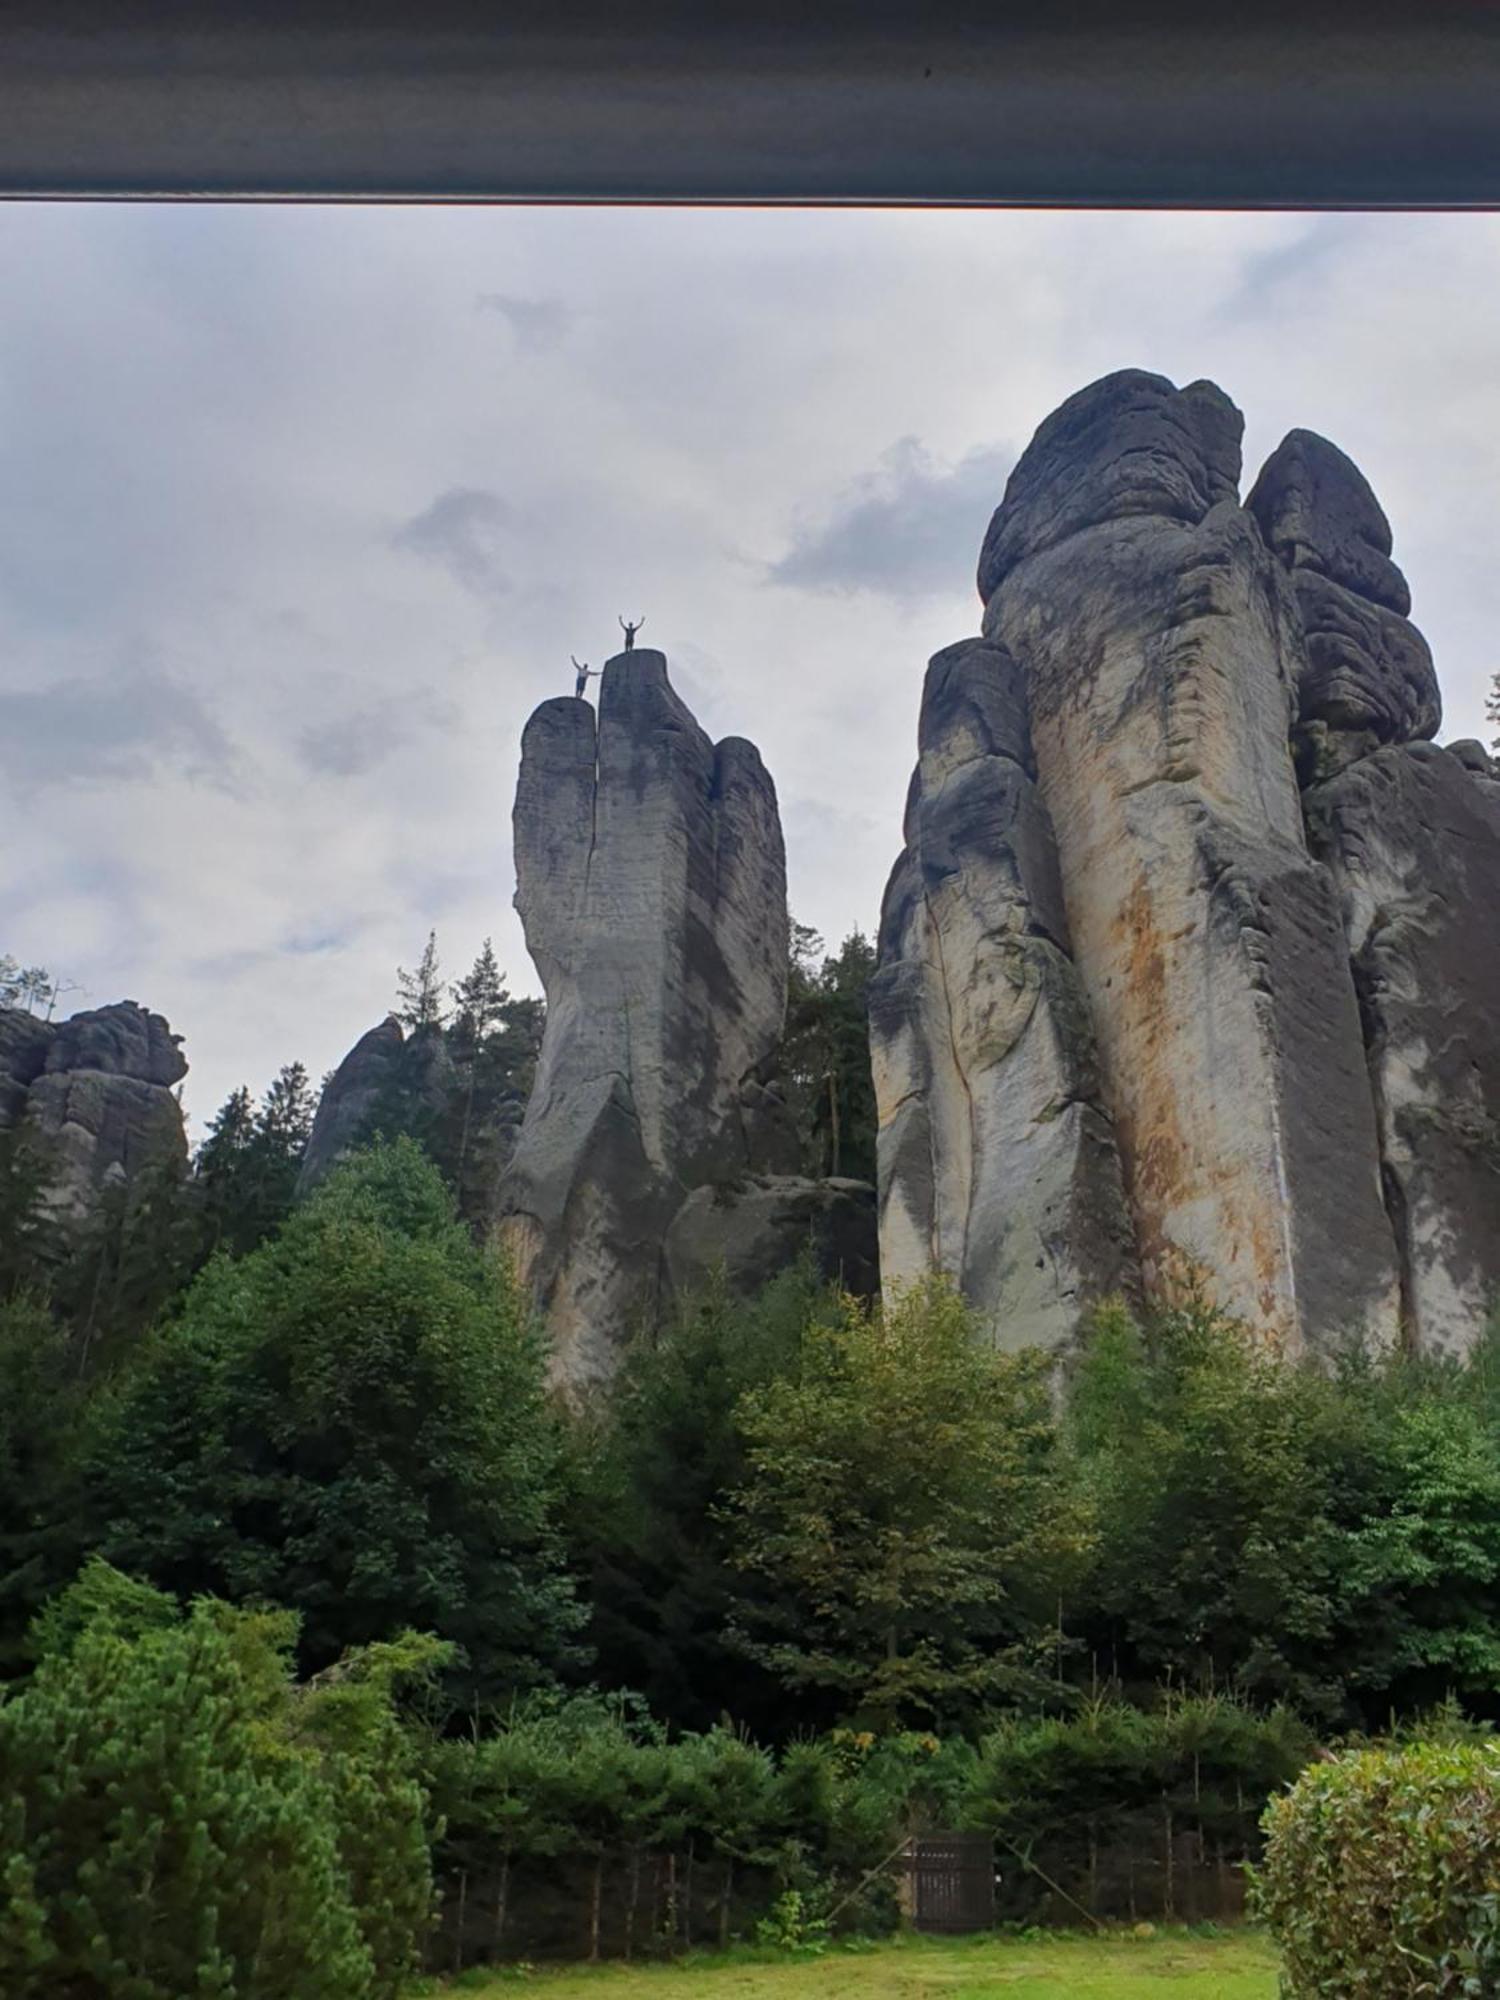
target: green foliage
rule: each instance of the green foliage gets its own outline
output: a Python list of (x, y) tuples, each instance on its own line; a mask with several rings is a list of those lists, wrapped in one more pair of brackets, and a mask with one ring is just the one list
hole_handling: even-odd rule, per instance
[(735, 1419), (746, 1441), (747, 1470), (725, 1510), (736, 1531), (735, 1565), (775, 1584), (774, 1598), (743, 1598), (732, 1614), (741, 1645), (791, 1689), (823, 1690), (847, 1712), (889, 1726), (907, 1717), (959, 1718), (987, 1702), (1035, 1689), (1042, 1646), (1051, 1641), (1049, 1610), (1085, 1552), (1086, 1524), (1056, 1470), (1046, 1362), (1041, 1356), (1002, 1356), (982, 1342), (972, 1313), (949, 1284), (933, 1279), (872, 1310), (846, 1299), (837, 1322), (805, 1328), (795, 1369), (742, 1396)]
[(540, 1000), (510, 996), (489, 939), (485, 939), (470, 973), (451, 988), (455, 1008), (445, 1038), (454, 1081), (430, 1148), (454, 1191), (460, 1214), (475, 1227), (488, 1223), (495, 1182), (512, 1149), (533, 1080), (546, 1011)]
[(543, 1399), (542, 1360), (534, 1329), (503, 1269), (472, 1245), (435, 1170), (408, 1140), (356, 1157), (294, 1214), (276, 1239), (237, 1261), (219, 1258), (196, 1280), (176, 1320), (162, 1327), (122, 1384), (97, 1406), (87, 1470), (103, 1551), (184, 1597), (207, 1591), (237, 1601), (266, 1599), (294, 1606), (303, 1620), (303, 1657), (311, 1668), (415, 1621), (463, 1649), (451, 1686), (467, 1700), (535, 1680), (571, 1658), (579, 1613), (563, 1568), (555, 1519), (558, 1443)]
[(1255, 1901), (1283, 1951), (1283, 1989), (1290, 2000), (1332, 1995), (1371, 2000), (1410, 1995), (1490, 1996), (1500, 1985), (1500, 1744), (1428, 1745), (1355, 1754), (1307, 1770), (1289, 1793), (1271, 1801), (1265, 1816), (1267, 1852), (1256, 1882)]
[(859, 930), (850, 934), (836, 955), (818, 959), (824, 943), (816, 931), (792, 924), (787, 1016), (779, 1063), (803, 1150), (804, 1171), (815, 1176), (838, 1175), (875, 1181), (876, 1111), (869, 1053), (867, 995), (875, 960), (874, 946)]
[(437, 956), (435, 931), (430, 933), (417, 967), (412, 973), (398, 967), (397, 980), (399, 1001), (397, 1014), (402, 1024), (414, 1033), (432, 1029), (441, 1029), (445, 1022), (444, 985)]
[(77, 1562), (78, 1500), (72, 1485), (82, 1398), (76, 1362), (68, 1335), (38, 1298), (18, 1295), (0, 1304), (0, 1679), (20, 1664), (25, 1627), (48, 1593)]
[(191, 1189), (177, 1156), (165, 1150), (143, 1161), (126, 1179), (109, 1182), (97, 1192), (84, 1224), (50, 1279), (52, 1307), (71, 1328), (80, 1374), (102, 1376), (129, 1354), (150, 1324), (180, 1292), (200, 1259), (200, 1232)]
[(610, 1684), (641, 1691), (655, 1714), (678, 1726), (704, 1727), (727, 1710), (758, 1729), (772, 1731), (785, 1716), (785, 1696), (775, 1679), (726, 1645), (723, 1631), (733, 1604), (746, 1594), (748, 1581), (734, 1568), (734, 1527), (721, 1516), (721, 1502), (745, 1475), (747, 1457), (735, 1414), (741, 1397), (793, 1367), (808, 1325), (837, 1319), (839, 1304), (805, 1259), (751, 1299), (736, 1298), (722, 1281), (684, 1305), (667, 1328), (633, 1346), (604, 1410), (589, 1411), (574, 1424), (573, 1541), (587, 1578), (598, 1671)]
[(171, 1602), (96, 1564), (38, 1632), (42, 1656), (30, 1684), (0, 1703), (0, 1983), (12, 2000), (305, 2000), (392, 2000), (416, 1962), (432, 1899), (422, 1789), (402, 1756), (389, 1700), (394, 1677), (431, 1666), (431, 1644), (408, 1640), (399, 1655), (346, 1662), (345, 1691), (295, 1689), (286, 1667), (295, 1621), (200, 1600), (184, 1620)]
[(243, 1087), (232, 1093), (215, 1117), (193, 1163), (204, 1236), (204, 1255), (221, 1248), (238, 1255), (256, 1247), (274, 1232), (292, 1211), (301, 1161), (312, 1126), (315, 1100), (304, 1065), (296, 1062), (283, 1068), (265, 1093), (258, 1111)]
[(1065, 1427), (1080, 1482), (1099, 1524), (1096, 1558), (1075, 1602), (1072, 1627), (1097, 1656), (1130, 1680), (1170, 1676), (1204, 1688), (1232, 1684), (1260, 1700), (1287, 1700), (1330, 1721), (1384, 1717), (1390, 1707), (1430, 1704), (1449, 1690), (1487, 1692), (1500, 1676), (1500, 1407), (1493, 1396), (1493, 1335), (1468, 1368), (1351, 1356), (1337, 1369), (1278, 1361), (1227, 1317), (1192, 1299), (1141, 1328), (1118, 1305), (1099, 1312), (1069, 1387)]
[(1004, 1852), (1034, 1876), (1020, 1886), (1034, 1894), (1036, 1883), (1057, 1884), (1090, 1913), (1128, 1914), (1117, 1877), (1120, 1857), (1129, 1857), (1128, 1894), (1142, 1893), (1173, 1916), (1175, 1891), (1167, 1866), (1168, 1849), (1189, 1835), (1199, 1861), (1236, 1862), (1256, 1848), (1256, 1820), (1269, 1795), (1295, 1778), (1316, 1749), (1309, 1726), (1284, 1708), (1263, 1713), (1223, 1697), (1168, 1698), (1149, 1710), (1109, 1698), (1090, 1700), (1069, 1716), (1009, 1716), (991, 1726), (980, 1741), (968, 1793), (959, 1808), (963, 1823), (994, 1833)]
[(58, 1247), (45, 1196), (52, 1178), (51, 1148), (29, 1120), (0, 1131), (0, 1302), (24, 1293), (44, 1293), (51, 1283)]

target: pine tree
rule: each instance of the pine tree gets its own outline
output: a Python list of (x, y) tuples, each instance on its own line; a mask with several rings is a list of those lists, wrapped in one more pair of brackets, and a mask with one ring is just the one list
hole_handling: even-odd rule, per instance
[(193, 1165), (202, 1204), (206, 1253), (222, 1247), (236, 1256), (256, 1247), (278, 1228), (292, 1209), (301, 1162), (311, 1128), (316, 1103), (304, 1064), (285, 1065), (264, 1094), (259, 1109), (253, 1111), (248, 1090), (242, 1087), (232, 1093), (213, 1121)]
[(1492, 741), (1492, 747), (1496, 752), (1500, 752), (1500, 669), (1492, 677), (1491, 687), (1486, 704), (1486, 714), (1488, 721), (1496, 726), (1496, 734)]
[(30, 1123), (23, 1120), (19, 1125), (0, 1131), (0, 1302), (24, 1292), (44, 1293), (49, 1290), (58, 1250), (46, 1197), (51, 1179), (50, 1147)]
[(457, 1094), (431, 1148), (457, 1195), (460, 1212), (473, 1224), (485, 1220), (494, 1182), (509, 1150), (531, 1086), (544, 1012), (540, 1001), (511, 998), (487, 937), (468, 976), (452, 988), (456, 1008), (446, 1039), (458, 1078)]
[(792, 1112), (801, 1138), (807, 1173), (874, 1180), (876, 1115), (868, 1042), (868, 985), (874, 969), (875, 950), (859, 930), (849, 934), (836, 956), (824, 956), (821, 936), (807, 926), (792, 923), (787, 1018), (782, 1048), (782, 1065)]
[(431, 931), (418, 966), (414, 972), (398, 967), (397, 974), (398, 999), (397, 1016), (403, 1026), (419, 1034), (425, 1031), (439, 1029), (445, 1024), (446, 1012), (443, 1003), (443, 986), (436, 949), (435, 931)]

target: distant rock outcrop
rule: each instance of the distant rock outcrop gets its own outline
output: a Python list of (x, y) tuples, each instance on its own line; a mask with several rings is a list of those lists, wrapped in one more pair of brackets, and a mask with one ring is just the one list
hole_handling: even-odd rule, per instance
[[(373, 1137), (385, 1109), (391, 1129), (384, 1136), (392, 1137), (407, 1107), (399, 1102), (407, 1081), (401, 1062), (411, 1051), (400, 1021), (393, 1014), (363, 1035), (339, 1064), (321, 1093), (298, 1179), (298, 1196), (307, 1195), (346, 1156)], [(429, 1037), (430, 1054), (415, 1082), (415, 1094), (435, 1115), (443, 1100), (443, 1064), (440, 1037)]]
[(81, 1013), (59, 1023), (45, 1023), (12, 1009), (0, 1009), (0, 1129), (26, 1121), (46, 1145), (51, 1175), (47, 1201), (54, 1220), (67, 1232), (86, 1221), (103, 1187), (134, 1176), (145, 1165), (162, 1161), (186, 1164), (186, 1144), (182, 1113), (173, 1088), (187, 1073), (187, 1063), (165, 1019), (129, 1000)]
[[(597, 717), (588, 701), (562, 697), (542, 704), (525, 729), (514, 819), (518, 911), (547, 996), (546, 1027), (531, 1100), (498, 1203), (498, 1228), (552, 1333), (555, 1374), (574, 1389), (608, 1378), (631, 1331), (656, 1319), (671, 1287), (666, 1246), (676, 1218), (697, 1191), (796, 1169), (795, 1136), (768, 1078), (784, 1023), (788, 966), (784, 852), (774, 787), (753, 745), (735, 737), (713, 744), (671, 687), (662, 653), (634, 648), (606, 662)], [(677, 1233), (679, 1268), (696, 1256), (705, 1231), (685, 1217)], [(782, 1243), (790, 1239), (780, 1212), (767, 1218)], [(758, 1254), (737, 1246), (735, 1260), (752, 1264)]]
[[(903, 855), (887, 893), (873, 1021), (881, 1122), (882, 1257), (887, 1271), (940, 1264), (1001, 1321), (1002, 1337), (1056, 1341), (1084, 1301), (1130, 1273), (1132, 1239), (1148, 1293), (1194, 1266), (1223, 1303), (1285, 1348), (1328, 1348), (1347, 1333), (1449, 1349), (1472, 1339), (1500, 1274), (1500, 788), (1482, 745), (1429, 746), (1441, 718), (1436, 679), (1378, 501), (1350, 460), (1312, 432), (1292, 432), (1239, 505), (1239, 414), (1219, 389), (1128, 371), (1089, 386), (1046, 420), (1016, 467), (984, 543), (979, 575), (986, 640), (940, 654), (930, 673)], [(1005, 1243), (1034, 1229), (1039, 1207), (1063, 1244), (1055, 1279), (1026, 1300)], [(1050, 1180), (1076, 1194), (1073, 1160), (1088, 1161), (1090, 1193), (1074, 1213), (1042, 1199)], [(1076, 1136), (1043, 1166), (1049, 1088)], [(1125, 1199), (1110, 1206), (1116, 1147)]]

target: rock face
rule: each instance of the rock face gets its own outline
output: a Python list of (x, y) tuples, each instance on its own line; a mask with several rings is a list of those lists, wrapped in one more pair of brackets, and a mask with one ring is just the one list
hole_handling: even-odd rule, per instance
[[(1146, 1280), (1158, 1289), (1184, 1259), (1211, 1274), (1224, 1304), (1289, 1347), (1362, 1328), (1385, 1340), (1397, 1333), (1398, 1281), (1353, 984), (1334, 894), (1307, 851), (1289, 741), (1303, 656), (1296, 602), (1253, 517), (1235, 502), (1240, 417), (1212, 384), (1178, 391), (1160, 378), (1128, 373), (1085, 389), (1037, 434), (990, 529), (986, 629), (1005, 641), (1024, 669), (1041, 792), (1056, 828), (1064, 900), (1100, 1049)], [(1127, 511), (1099, 509), (1065, 540), (1036, 496), (1067, 480), (1082, 438), (1092, 467), (1123, 460)]]
[(518, 911), (547, 996), (546, 1026), (533, 1093), (498, 1203), (498, 1230), (548, 1318), (558, 1378), (576, 1389), (608, 1377), (631, 1330), (655, 1317), (662, 1297), (663, 1247), (672, 1220), (691, 1190), (795, 1165), (789, 1133), (766, 1081), (783, 1023), (788, 969), (784, 854), (774, 787), (753, 745), (734, 737), (713, 745), (671, 687), (661, 653), (641, 648), (612, 658), (603, 669), (597, 722), (589, 702), (565, 697), (543, 703), (526, 726), (514, 817)]
[(0, 1010), (0, 1127), (28, 1122), (46, 1143), (53, 1168), (48, 1200), (55, 1220), (67, 1229), (85, 1222), (102, 1188), (162, 1159), (185, 1164), (186, 1150), (182, 1113), (172, 1088), (186, 1074), (187, 1064), (166, 1020), (129, 1000), (78, 1014), (59, 1024), (41, 1023), (13, 1010)]
[[(1026, 1033), (1045, 1023), (1059, 1102), (1095, 1136), (1093, 1196), (1059, 1231), (1080, 1275), (1050, 1299), (1049, 1340), (1108, 1279), (1080, 1254), (1106, 1241), (1125, 1276), (1133, 1238), (1145, 1291), (1160, 1296), (1191, 1266), (1220, 1301), (1285, 1350), (1328, 1350), (1348, 1334), (1449, 1352), (1472, 1342), (1500, 1283), (1500, 781), (1481, 744), (1434, 748), (1441, 698), (1382, 509), (1357, 467), (1314, 432), (1293, 431), (1238, 503), (1240, 417), (1219, 389), (1128, 371), (1089, 386), (1047, 420), (1016, 467), (984, 543), (979, 572), (988, 654), (970, 643), (934, 661), (923, 709), (921, 759), (882, 928), (875, 1030), (885, 1268), (950, 1267), (977, 1301), (1018, 1319), (1002, 1254), (1007, 1232), (1026, 1231), (1048, 1175), (1037, 1163), (1036, 1073), (972, 1006), (975, 994), (1036, 992)], [(1098, 1190), (1109, 1187), (1117, 1148), (1127, 1223), (1101, 1232)], [(986, 1092), (973, 1089), (979, 1047), (1000, 1052)], [(992, 1182), (1004, 1192), (975, 1211), (973, 1191)]]
[(414, 1076), (398, 1078), (398, 1066), (410, 1046), (397, 1017), (393, 1015), (361, 1037), (336, 1069), (320, 1097), (298, 1179), (298, 1196), (307, 1194), (350, 1152), (372, 1136), (382, 1106), (391, 1102), (400, 1084), (408, 1082), (419, 1104), (435, 1115), (442, 1105), (447, 1079), (445, 1056), (440, 1036), (430, 1037)]
[(1001, 645), (973, 639), (938, 653), (929, 667), (922, 705), (917, 768), (907, 803), (906, 845), (886, 891), (870, 1005), (872, 1062), (878, 1102), (881, 1259), (886, 1282), (908, 1280), (935, 1266), (949, 1272), (986, 1315), (998, 1344), (1058, 1346), (1069, 1337), (1089, 1299), (1134, 1283), (1134, 1252), (1111, 1121), (1103, 1107), (1093, 1030), (1071, 950), (1052, 825), (1036, 787), (1023, 685), (1015, 662)]
[(759, 1175), (737, 1182), (697, 1188), (687, 1197), (671, 1221), (664, 1240), (664, 1280), (671, 1295), (679, 1299), (700, 1290), (721, 1270), (735, 1291), (752, 1293), (790, 1265), (810, 1247), (823, 1277), (859, 1297), (873, 1296), (879, 1288), (875, 1189), (866, 1182), (839, 1178), (817, 1180), (794, 1176)]
[(1303, 633), (1294, 746), (1304, 779), (1325, 775), (1386, 744), (1432, 738), (1441, 722), (1441, 702), (1430, 650), (1407, 616), (1412, 604), (1405, 579), (1391, 559), (1392, 537), (1386, 518), (1363, 475), (1341, 451), (1311, 431), (1294, 430), (1266, 463), (1246, 503), (1269, 546), (1289, 572)]

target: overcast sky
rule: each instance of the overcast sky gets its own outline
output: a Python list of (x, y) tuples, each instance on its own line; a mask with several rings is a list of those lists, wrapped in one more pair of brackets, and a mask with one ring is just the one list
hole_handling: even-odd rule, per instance
[(618, 647), (617, 615), (639, 616), (707, 730), (756, 740), (781, 792), (794, 913), (836, 942), (855, 924), (871, 930), (896, 847), (923, 667), (931, 652), (978, 629), (973, 564), (1012, 459), (1050, 408), (1088, 380), (1124, 365), (1219, 381), (1247, 415), (1246, 479), (1292, 425), (1324, 431), (1360, 462), (1384, 503), (1446, 694), (1445, 738), (1480, 735), (1500, 616), (1500, 218), (403, 209), (0, 207), (0, 769), (10, 829), (0, 866), (0, 948), (80, 982), (71, 1006), (133, 997), (165, 1013), (186, 1039), (189, 1111), (201, 1122), (241, 1080), (257, 1091), (292, 1058), (321, 1075), (388, 1009), (397, 963), (413, 964), (431, 926), (454, 977), (489, 933), (515, 990), (539, 991), (513, 912), (509, 817), (520, 729), (539, 699), (572, 689), (569, 653), (597, 663)]

